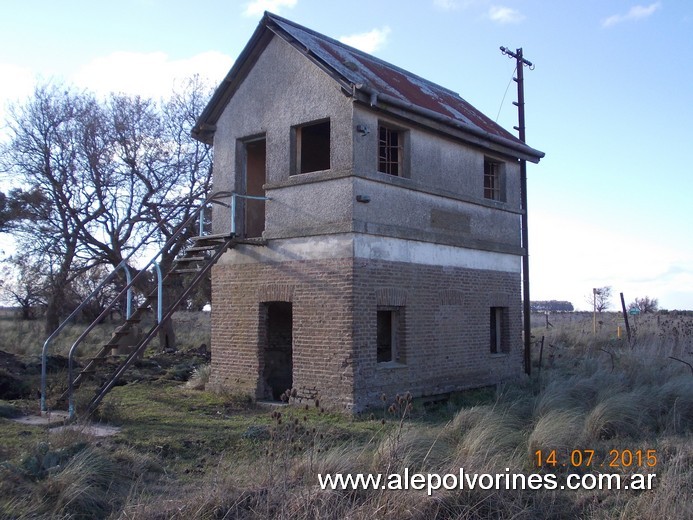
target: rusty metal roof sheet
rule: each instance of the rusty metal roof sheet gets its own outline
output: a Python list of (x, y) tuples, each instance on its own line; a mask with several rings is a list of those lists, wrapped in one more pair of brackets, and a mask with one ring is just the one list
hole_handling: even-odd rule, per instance
[(337, 72), (352, 84), (363, 84), (378, 92), (383, 93), (408, 103), (460, 121), (465, 124), (474, 125), (488, 132), (511, 140), (517, 138), (487, 117), (454, 92), (370, 55), (282, 18), (272, 15), (268, 15), (274, 22), (319, 59)]
[[(402, 106), (430, 117), (437, 117), (443, 122), (511, 147), (536, 161), (545, 154), (531, 148), (471, 105), (456, 93), (407, 71), (298, 24), (270, 13), (265, 14), (256, 32), (237, 62), (248, 59), (251, 53), (249, 48), (263, 40), (263, 31), (269, 30), (287, 40), (347, 87), (387, 98), (389, 102), (395, 102)], [(233, 68), (225, 82), (229, 84), (234, 73)], [(210, 104), (216, 103), (214, 97)], [(204, 112), (201, 121), (205, 121)]]

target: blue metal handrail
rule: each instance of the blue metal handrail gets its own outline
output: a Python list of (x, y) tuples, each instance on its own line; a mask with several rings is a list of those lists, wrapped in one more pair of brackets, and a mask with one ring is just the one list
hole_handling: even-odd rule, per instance
[[(126, 319), (130, 318), (132, 311), (132, 288), (130, 288), (127, 293), (126, 300)], [(132, 278), (131, 274), (130, 269), (126, 264), (122, 264), (121, 268), (125, 271), (126, 277), (126, 284), (130, 284)]]
[(161, 268), (159, 263), (155, 261), (154, 266), (156, 271), (157, 277), (157, 323), (161, 323), (163, 308), (163, 278)]
[[(130, 293), (131, 289), (141, 273), (146, 271), (151, 266), (152, 262), (178, 238), (182, 232), (204, 208), (207, 204), (212, 203), (219, 198), (234, 197), (232, 192), (217, 192), (206, 199), (194, 213), (179, 226), (177, 230), (144, 269), (137, 273), (134, 278), (130, 277), (127, 268), (127, 262), (143, 246), (148, 242), (160, 226), (153, 228), (112, 271), (57, 328), (45, 341), (42, 350), (41, 391), (40, 405), (42, 413), (47, 411), (46, 397), (47, 383), (47, 354), (50, 344), (71, 321), (99, 292), (107, 283), (111, 281), (119, 269), (124, 268), (129, 279), (124, 287), (107, 307), (79, 338), (79, 342), (94, 328), (95, 324), (102, 320), (124, 294)], [(185, 206), (177, 205), (161, 219), (160, 224), (169, 221), (174, 214)], [(68, 368), (71, 373), (73, 350), (76, 344), (72, 345), (68, 362)], [(72, 383), (72, 378), (70, 373), (69, 387)]]
[[(133, 286), (139, 276), (154, 265), (159, 271), (157, 292), (158, 294), (158, 301), (157, 320), (161, 322), (161, 304), (162, 300), (161, 293), (162, 280), (156, 259), (165, 251), (175, 243), (184, 231), (197, 217), (204, 218), (204, 209), (211, 203), (218, 203), (217, 199), (231, 197), (232, 204), (237, 195), (232, 192), (221, 191), (212, 195), (202, 202), (199, 206), (176, 230), (169, 238), (163, 246), (106, 307), (96, 319), (91, 323), (87, 327), (72, 345), (69, 352), (67, 369), (68, 373), (68, 414), (71, 419), (75, 414), (74, 400), (74, 358), (77, 348), (102, 319), (108, 314), (115, 304), (129, 288)], [(232, 211), (231, 220), (231, 227), (235, 229), (235, 216)]]
[[(126, 278), (129, 277), (129, 271), (127, 267), (127, 262), (153, 235), (159, 226), (157, 226), (140, 241), (131, 251), (82, 302), (49, 336), (44, 342), (42, 350), (41, 363), (42, 361), (41, 378), (41, 393), (40, 404), (41, 412), (47, 412), (46, 399), (47, 373), (47, 354), (49, 346), (53, 341), (65, 328), (86, 306), (103, 288), (108, 283), (114, 278), (119, 269), (125, 269), (126, 274)], [(164, 217), (161, 222), (165, 222), (177, 212), (183, 206), (176, 206), (168, 213)], [(129, 291), (131, 284), (126, 281)], [(120, 292), (118, 297), (122, 297), (122, 291)]]
[(267, 201), (272, 200), (271, 197), (263, 196), (259, 196), (240, 194), (233, 192), (231, 195), (231, 234), (236, 235), (236, 221), (235, 217), (237, 204), (236, 200), (237, 198), (255, 200), (260, 200)]

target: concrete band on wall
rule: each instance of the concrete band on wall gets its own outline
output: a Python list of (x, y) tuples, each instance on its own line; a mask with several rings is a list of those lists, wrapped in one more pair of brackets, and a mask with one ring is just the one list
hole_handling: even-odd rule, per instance
[(521, 257), (511, 254), (462, 248), (444, 245), (396, 238), (346, 233), (339, 235), (274, 240), (266, 246), (239, 245), (225, 254), (220, 261), (220, 265), (294, 261), (298, 259), (311, 260), (346, 258), (354, 258), (403, 262), (424, 265), (456, 267), (513, 273), (521, 273)]

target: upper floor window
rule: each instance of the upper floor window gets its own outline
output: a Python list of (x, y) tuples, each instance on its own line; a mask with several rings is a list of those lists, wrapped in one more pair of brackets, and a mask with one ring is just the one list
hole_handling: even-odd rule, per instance
[(503, 176), (503, 163), (486, 158), (484, 160), (484, 198), (497, 201), (504, 201)]
[(378, 167), (377, 171), (400, 177), (403, 173), (403, 132), (383, 125), (379, 125)]
[(295, 167), (292, 172), (293, 174), (306, 173), (330, 169), (330, 120), (308, 124), (300, 126), (294, 128), (295, 150)]

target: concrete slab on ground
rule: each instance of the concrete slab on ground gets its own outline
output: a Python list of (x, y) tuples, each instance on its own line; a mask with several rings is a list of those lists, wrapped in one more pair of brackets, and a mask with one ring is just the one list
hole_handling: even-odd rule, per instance
[(40, 415), (31, 415), (12, 418), (13, 421), (23, 424), (39, 426), (44, 425), (56, 425), (63, 424), (68, 418), (68, 411), (53, 411), (51, 412), (47, 412)]
[(83, 423), (65, 424), (68, 418), (68, 412), (55, 411), (54, 412), (46, 413), (39, 415), (33, 415), (17, 417), (10, 419), (18, 423), (33, 426), (49, 426), (49, 433), (58, 433), (68, 431), (76, 432), (95, 437), (104, 437), (114, 435), (121, 431), (120, 427), (110, 425)]

